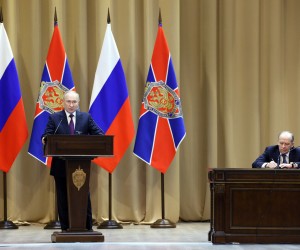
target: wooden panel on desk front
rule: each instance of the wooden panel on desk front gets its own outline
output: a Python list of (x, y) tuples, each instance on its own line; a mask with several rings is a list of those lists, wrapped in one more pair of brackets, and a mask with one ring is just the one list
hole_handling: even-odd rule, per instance
[(289, 170), (251, 169), (214, 169), (209, 172), (209, 176), (211, 191), (211, 226), (209, 234), (209, 239), (214, 243), (231, 243), (235, 242), (244, 243), (300, 243), (300, 218), (298, 209), (300, 206), (300, 170), (293, 169)]

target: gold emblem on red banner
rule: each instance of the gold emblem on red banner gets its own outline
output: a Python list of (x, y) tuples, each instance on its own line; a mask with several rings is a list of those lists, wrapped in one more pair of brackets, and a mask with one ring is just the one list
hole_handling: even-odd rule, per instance
[(44, 80), (41, 84), (40, 92), (38, 100), (40, 109), (48, 111), (49, 113), (53, 113), (59, 111), (63, 109), (63, 96), (64, 94), (68, 89), (59, 82), (58, 81), (50, 82), (44, 82)]
[(182, 116), (182, 112), (180, 99), (176, 92), (167, 85), (162, 81), (157, 82), (147, 82), (145, 92), (143, 99), (145, 109), (151, 111), (161, 117), (172, 119), (177, 118)]

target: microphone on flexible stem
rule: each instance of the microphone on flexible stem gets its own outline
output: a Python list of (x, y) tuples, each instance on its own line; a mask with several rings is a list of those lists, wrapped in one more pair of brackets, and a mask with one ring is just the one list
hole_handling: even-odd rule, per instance
[[(44, 140), (45, 144), (44, 142), (43, 149), (44, 152), (45, 150), (45, 149), (47, 141), (47, 135), (45, 135)], [(63, 119), (61, 119), (55, 130), (53, 134), (55, 135)]]
[(63, 119), (61, 119), (54, 132), (54, 136), (55, 135), (57, 131), (60, 126), (61, 123)]

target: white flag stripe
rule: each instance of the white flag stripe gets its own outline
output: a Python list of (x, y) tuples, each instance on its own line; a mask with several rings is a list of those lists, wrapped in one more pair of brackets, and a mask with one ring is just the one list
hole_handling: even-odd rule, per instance
[(4, 23), (0, 23), (0, 41), (2, 41), (2, 45), (0, 47), (0, 58), (1, 56), (0, 65), (0, 79), (1, 79), (8, 65), (11, 61), (13, 59), (13, 55), (12, 50), (10, 46), (8, 37), (3, 24)]
[(96, 71), (95, 76), (92, 93), (91, 97), (90, 106), (90, 108), (110, 75), (118, 61), (120, 60), (120, 56), (113, 36), (111, 30), (111, 25), (109, 24), (108, 23), (100, 55), (99, 60)]

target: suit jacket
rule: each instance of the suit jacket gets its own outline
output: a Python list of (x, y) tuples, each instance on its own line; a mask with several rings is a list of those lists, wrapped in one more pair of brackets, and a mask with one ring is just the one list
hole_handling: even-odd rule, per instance
[[(261, 168), (264, 163), (269, 162), (273, 160), (274, 161), (279, 165), (280, 154), (279, 147), (278, 145), (272, 145), (274, 146), (270, 146), (266, 147), (264, 152), (252, 163), (252, 167), (255, 168)], [(291, 149), (289, 153), (289, 162), (297, 163), (298, 165), (298, 169), (300, 166), (300, 149), (299, 147), (295, 147)]]
[[(67, 117), (65, 112), (64, 110), (54, 113), (50, 115), (43, 135), (41, 136), (43, 137), (49, 134), (70, 134)], [(104, 134), (103, 132), (94, 121), (89, 113), (85, 112), (76, 111), (75, 134), (86, 134), (95, 135)], [(52, 160), (50, 174), (54, 176), (62, 177), (66, 177), (65, 161), (54, 156)]]

